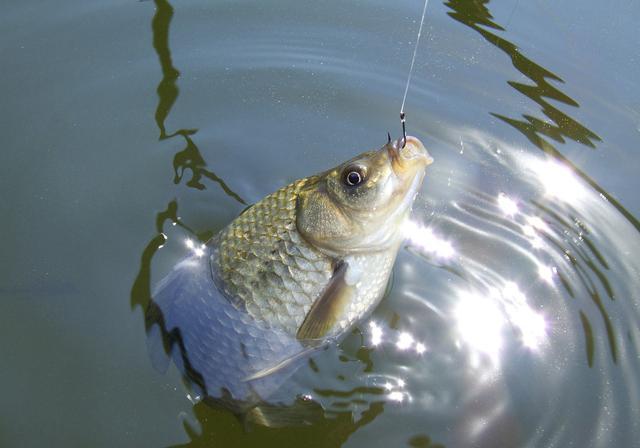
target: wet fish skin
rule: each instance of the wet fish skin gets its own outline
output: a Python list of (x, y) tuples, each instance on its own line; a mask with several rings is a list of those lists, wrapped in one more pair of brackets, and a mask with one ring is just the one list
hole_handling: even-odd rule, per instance
[(310, 179), (304, 179), (295, 182), (266, 197), (244, 212), (219, 234), (211, 244), (215, 248), (211, 260), (212, 270), (217, 273), (218, 284), (232, 302), (244, 310), (255, 319), (264, 322), (274, 328), (286, 329), (293, 336), (315, 299), (319, 296), (332, 275), (332, 260), (304, 241), (296, 228), (296, 203), (299, 192)]
[[(373, 308), (382, 296), (402, 238), (401, 227), (408, 214), (424, 175), (424, 168), (432, 161), (421, 141), (408, 136), (406, 147), (399, 141), (389, 143), (379, 150), (366, 152), (332, 169), (318, 175), (298, 180), (266, 197), (241, 214), (212, 243), (215, 252), (211, 259), (212, 268), (225, 295), (254, 318), (294, 335), (298, 332), (314, 304), (327, 288), (339, 262), (347, 264), (344, 282), (346, 301), (342, 309), (333, 310), (323, 334), (315, 336), (334, 336), (346, 330)], [(354, 168), (362, 170), (366, 181), (355, 187), (344, 184), (345, 172)]]
[[(148, 342), (154, 365), (161, 371), (168, 366), (167, 352), (196, 393), (212, 399), (239, 414), (247, 412), (273, 394), (308, 357), (327, 343), (344, 335), (346, 330), (373, 310), (383, 294), (402, 238), (401, 229), (423, 179), (425, 168), (432, 160), (418, 139), (408, 137), (406, 147), (395, 141), (376, 151), (370, 151), (321, 174), (296, 181), (266, 197), (242, 213), (207, 244), (203, 254), (195, 254), (177, 264), (157, 286), (153, 294), (153, 310), (146, 315), (156, 325), (149, 325)], [(345, 175), (353, 169), (361, 170), (365, 181), (355, 188), (344, 183)]]
[(194, 395), (220, 397), (229, 396), (238, 401), (226, 403), (229, 408), (241, 409), (245, 402), (257, 401), (259, 397), (265, 397), (280, 386), (294, 369), (281, 368), (280, 374), (251, 380), (251, 376), (259, 372), (267, 371), (279, 362), (296, 359), (302, 354), (311, 353), (314, 348), (303, 346), (302, 342), (278, 329), (274, 329), (255, 319), (229, 302), (213, 284), (208, 260), (206, 256), (193, 255), (179, 262), (158, 285), (153, 295), (158, 314), (157, 325), (148, 334), (149, 350), (157, 370), (166, 371), (169, 361), (162, 346), (163, 339), (169, 339), (170, 356), (189, 382)]

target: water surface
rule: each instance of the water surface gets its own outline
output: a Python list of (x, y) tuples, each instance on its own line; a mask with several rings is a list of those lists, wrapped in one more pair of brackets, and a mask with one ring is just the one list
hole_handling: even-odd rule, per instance
[(0, 270), (1, 446), (497, 446), (634, 446), (640, 438), (640, 330), (640, 231), (636, 149), (640, 140), (640, 103), (637, 19), (640, 7), (636, 2), (457, 1), (431, 2), (406, 109), (410, 133), (422, 139), (434, 157), (395, 269), (393, 289), (374, 314), (338, 347), (320, 354), (297, 373), (282, 394), (301, 393), (324, 407), (323, 415), (313, 426), (288, 428), (245, 427), (234, 415), (193, 399), (174, 366), (164, 375), (155, 371), (146, 351), (144, 311), (154, 284), (190, 251), (184, 239), (206, 240), (250, 204), (290, 181), (330, 167), (399, 133), (398, 112), (422, 6), (421, 2), (159, 1), (8, 2), (0, 19), (2, 114), (2, 217)]

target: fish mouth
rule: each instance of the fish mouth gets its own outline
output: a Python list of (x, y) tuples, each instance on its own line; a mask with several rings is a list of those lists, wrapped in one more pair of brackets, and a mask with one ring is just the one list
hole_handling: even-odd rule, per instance
[(402, 138), (388, 143), (386, 147), (389, 156), (394, 170), (398, 174), (403, 174), (408, 171), (413, 171), (417, 169), (423, 168), (429, 165), (434, 161), (422, 143), (418, 138), (411, 136), (407, 136), (406, 140)]

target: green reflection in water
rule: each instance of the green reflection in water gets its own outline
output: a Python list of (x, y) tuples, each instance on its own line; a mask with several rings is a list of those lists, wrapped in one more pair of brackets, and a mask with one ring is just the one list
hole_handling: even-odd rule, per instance
[[(565, 137), (594, 149), (601, 138), (591, 130), (549, 103), (547, 98), (572, 107), (579, 107), (578, 103), (548, 81), (565, 83), (560, 77), (525, 56), (517, 46), (491, 31), (502, 32), (506, 29), (495, 22), (488, 8), (489, 0), (450, 0), (444, 3), (453, 11), (447, 14), (457, 21), (471, 28), (507, 55), (516, 69), (534, 83), (530, 85), (514, 81), (506, 81), (510, 86), (539, 105), (546, 120), (523, 114), (521, 118), (513, 118), (497, 113), (491, 114), (518, 130), (538, 148), (566, 165), (620, 211), (635, 228), (640, 232), (640, 222), (606, 191), (557, 150), (550, 142), (565, 143)], [(587, 226), (574, 216), (571, 224), (549, 208), (532, 200), (533, 205), (553, 222), (563, 227), (559, 233), (572, 236), (561, 241), (548, 236), (546, 240), (569, 260), (581, 283), (600, 314), (605, 325), (612, 360), (617, 364), (617, 347), (614, 328), (591, 274), (595, 275), (596, 280), (611, 300), (616, 298), (612, 286), (601, 268), (608, 270), (608, 264), (593, 242), (589, 239)], [(592, 366), (594, 353), (593, 330), (586, 315), (581, 310), (580, 317), (583, 325), (588, 365)], [(560, 281), (570, 296), (575, 297), (575, 292), (564, 274), (559, 273)], [(586, 245), (590, 253), (584, 250), (582, 244)], [(590, 254), (596, 259), (595, 263)]]
[(573, 107), (580, 107), (577, 102), (548, 82), (549, 79), (558, 82), (564, 82), (560, 77), (524, 56), (517, 46), (483, 27), (486, 27), (499, 32), (506, 29), (493, 21), (493, 17), (487, 7), (489, 0), (449, 0), (444, 4), (454, 11), (448, 13), (452, 18), (476, 31), (490, 43), (501, 50), (509, 56), (514, 67), (521, 73), (532, 81), (534, 85), (523, 84), (515, 81), (508, 81), (509, 85), (541, 106), (541, 111), (551, 122), (528, 115), (522, 115), (522, 119), (508, 117), (498, 113), (491, 114), (520, 131), (526, 138), (543, 151), (565, 164), (616, 208), (640, 232), (640, 221), (604, 189), (557, 150), (548, 139), (565, 144), (565, 137), (595, 149), (595, 142), (602, 141), (599, 136), (580, 123), (549, 103), (546, 99), (551, 99)]
[[(616, 364), (618, 351), (614, 328), (598, 290), (599, 284), (611, 301), (615, 299), (615, 294), (612, 286), (602, 269), (598, 267), (598, 263), (606, 270), (610, 269), (603, 256), (589, 237), (590, 231), (583, 222), (572, 216), (572, 223), (563, 218), (548, 207), (536, 201), (531, 202), (548, 223), (555, 223), (558, 227), (555, 234), (564, 236), (562, 240), (546, 234), (545, 239), (550, 246), (555, 248), (570, 263), (591, 300), (596, 307), (604, 322), (611, 355)], [(588, 365), (593, 366), (593, 333), (587, 317), (584, 313), (580, 312), (580, 316), (583, 323), (585, 342), (588, 348)], [(561, 282), (570, 296), (575, 298), (575, 292), (571, 287), (565, 275), (560, 275)], [(591, 254), (597, 260), (597, 264), (592, 260)], [(595, 275), (597, 282), (593, 279), (591, 274)], [(583, 244), (588, 248), (589, 252), (584, 249)]]
[(594, 341), (592, 328), (590, 323), (584, 312), (580, 311), (580, 316), (584, 332), (586, 339), (586, 353), (589, 367), (593, 367), (594, 345)]
[[(340, 446), (359, 428), (369, 423), (384, 411), (384, 401), (372, 401), (357, 420), (351, 411), (322, 413), (314, 417), (313, 424), (305, 427), (294, 426), (275, 429), (269, 427), (269, 415), (265, 415), (264, 426), (252, 424), (251, 431), (247, 432), (248, 419), (244, 416), (235, 416), (227, 410), (218, 408), (215, 401), (205, 399), (192, 407), (201, 427), (198, 431), (185, 422), (184, 428), (191, 441), (183, 446), (198, 447), (218, 442), (226, 446), (253, 445), (270, 446), (289, 446), (293, 443), (298, 446)], [(192, 176), (186, 180), (186, 186), (200, 190), (207, 188), (201, 181), (207, 179), (217, 183), (227, 195), (241, 204), (248, 204), (218, 176), (206, 168), (207, 164), (193, 139), (198, 129), (180, 129), (172, 133), (167, 133), (165, 123), (179, 95), (178, 80), (180, 72), (174, 67), (169, 44), (169, 30), (174, 11), (173, 7), (167, 0), (155, 0), (156, 12), (152, 20), (153, 45), (159, 60), (163, 76), (157, 88), (158, 100), (155, 116), (161, 139), (182, 138), (185, 143), (185, 148), (176, 153), (173, 160), (174, 183), (179, 184), (188, 170)], [(181, 227), (198, 241), (205, 242), (214, 234), (209, 230), (198, 233), (178, 218), (178, 201), (171, 200), (164, 211), (157, 213), (155, 221), (157, 234), (148, 243), (142, 253), (140, 269), (132, 287), (131, 296), (131, 308), (141, 306), (145, 315), (145, 327), (148, 331), (155, 323), (161, 330), (165, 353), (171, 350), (171, 336), (166, 330), (162, 314), (152, 299), (150, 286), (152, 259), (166, 241), (164, 231), (167, 223)], [(357, 388), (352, 391), (320, 391), (321, 395), (336, 398), (335, 408), (348, 408), (350, 402), (360, 402), (361, 389)], [(380, 388), (369, 388), (365, 391), (376, 397), (382, 397), (385, 391)], [(298, 399), (290, 409), (295, 412), (301, 407)], [(252, 411), (268, 410), (268, 405), (255, 407)], [(252, 412), (253, 422), (259, 421), (256, 417), (257, 412)], [(368, 356), (360, 352), (363, 357), (370, 363)], [(269, 412), (276, 417), (277, 413)]]
[[(185, 141), (187, 147), (175, 154), (173, 163), (174, 173), (174, 183), (178, 185), (187, 169), (193, 174), (186, 184), (191, 187), (201, 190), (206, 188), (200, 181), (203, 176), (217, 183), (228, 196), (245, 205), (247, 204), (239, 195), (229, 188), (225, 182), (213, 172), (206, 169), (206, 162), (190, 136), (196, 133), (197, 129), (182, 129), (168, 135), (165, 126), (165, 122), (179, 95), (177, 84), (179, 72), (173, 65), (169, 43), (169, 31), (174, 9), (166, 0), (155, 0), (156, 11), (152, 21), (153, 46), (158, 57), (163, 77), (157, 87), (158, 103), (155, 114), (155, 120), (160, 132), (160, 140), (181, 136)], [(153, 322), (158, 320), (153, 311), (150, 288), (151, 266), (152, 260), (157, 251), (166, 241), (164, 226), (167, 221), (181, 227), (201, 242), (206, 242), (214, 233), (208, 230), (198, 233), (180, 220), (177, 215), (178, 204), (175, 199), (170, 201), (165, 210), (156, 214), (156, 234), (147, 244), (142, 254), (140, 269), (132, 287), (131, 296), (131, 307), (141, 306), (145, 313), (145, 324), (147, 331)]]
[(444, 448), (444, 445), (436, 443), (432, 443), (431, 438), (426, 435), (420, 434), (410, 438), (408, 441), (408, 446), (415, 448)]
[(184, 426), (185, 431), (191, 440), (187, 444), (176, 445), (176, 447), (203, 447), (222, 446), (235, 447), (239, 446), (282, 447), (338, 447), (345, 443), (351, 434), (361, 427), (367, 425), (383, 412), (385, 405), (381, 402), (374, 402), (356, 423), (350, 413), (341, 413), (331, 418), (323, 418), (310, 426), (283, 428), (271, 428), (264, 426), (253, 426), (250, 431), (246, 431), (241, 422), (236, 419), (230, 414), (201, 403), (194, 405), (194, 411), (201, 427), (199, 431), (185, 421)]
[(204, 242), (211, 238), (214, 233), (210, 230), (205, 230), (198, 233), (180, 220), (177, 215), (178, 206), (176, 200), (171, 200), (166, 209), (156, 214), (156, 229), (157, 233), (148, 243), (142, 253), (140, 269), (132, 287), (131, 298), (131, 307), (141, 306), (144, 311), (149, 305), (151, 300), (150, 285), (150, 279), (151, 261), (158, 250), (165, 244), (166, 240), (164, 232), (164, 226), (167, 221), (182, 228), (189, 233), (192, 234), (197, 241)]
[[(160, 140), (181, 136), (185, 141), (187, 147), (175, 154), (173, 164), (175, 174), (173, 183), (178, 184), (183, 178), (186, 169), (192, 173), (191, 179), (186, 184), (201, 191), (206, 188), (199, 180), (204, 177), (216, 182), (228, 196), (245, 205), (247, 204), (239, 195), (229, 188), (225, 182), (213, 172), (206, 169), (206, 162), (190, 136), (196, 133), (196, 129), (182, 129), (168, 135), (165, 129), (165, 122), (179, 94), (179, 90), (176, 84), (179, 72), (173, 65), (169, 43), (169, 30), (174, 9), (166, 0), (155, 0), (156, 12), (152, 20), (153, 45), (159, 60), (163, 76), (157, 89), (159, 99), (155, 115), (155, 119), (160, 131)], [(141, 256), (140, 268), (132, 286), (130, 302), (132, 309), (140, 305), (145, 314), (145, 327), (147, 331), (155, 323), (164, 328), (162, 316), (158, 315), (159, 311), (152, 301), (150, 284), (152, 259), (166, 241), (164, 227), (166, 222), (179, 226), (192, 235), (198, 242), (205, 242), (213, 236), (213, 231), (205, 230), (199, 233), (183, 222), (177, 217), (178, 203), (175, 199), (168, 203), (167, 208), (156, 215), (156, 234), (147, 244)], [(169, 348), (168, 338), (163, 338), (165, 348)]]
[(156, 12), (152, 20), (153, 42), (153, 46), (158, 56), (160, 63), (163, 77), (157, 88), (157, 93), (159, 98), (159, 102), (155, 114), (155, 118), (157, 125), (160, 130), (160, 139), (167, 138), (165, 127), (165, 121), (179, 94), (179, 90), (176, 83), (180, 73), (173, 65), (169, 45), (169, 25), (172, 19), (174, 11), (172, 6), (168, 2), (161, 0), (155, 0)]
[(528, 115), (523, 115), (524, 120), (520, 121), (509, 119), (498, 114), (492, 114), (517, 127), (528, 136), (534, 137), (534, 143), (538, 146), (542, 146), (540, 134), (564, 144), (563, 136), (595, 149), (594, 141), (601, 141), (600, 137), (580, 123), (547, 102), (546, 99), (551, 99), (570, 106), (579, 107), (578, 103), (548, 82), (548, 79), (559, 82), (564, 82), (559, 76), (544, 68), (522, 54), (516, 45), (486, 30), (482, 26), (499, 31), (504, 31), (503, 27), (495, 23), (487, 7), (489, 0), (452, 0), (445, 4), (455, 11), (447, 13), (454, 19), (470, 27), (479, 33), (489, 42), (497, 47), (509, 56), (515, 68), (532, 81), (534, 86), (513, 81), (507, 81), (511, 86), (540, 105), (544, 114), (550, 119), (553, 124)]
[(229, 188), (227, 184), (219, 177), (211, 171), (206, 169), (206, 163), (196, 145), (187, 133), (180, 133), (186, 141), (186, 147), (175, 155), (173, 160), (174, 176), (174, 183), (178, 183), (182, 180), (185, 169), (189, 169), (192, 174), (191, 179), (187, 181), (186, 185), (201, 190), (205, 189), (205, 185), (201, 181), (202, 177), (208, 178), (218, 184), (227, 195), (243, 205), (248, 205), (239, 195)]
[(174, 183), (179, 183), (183, 178), (185, 170), (191, 171), (191, 177), (186, 184), (190, 187), (202, 190), (207, 187), (200, 181), (204, 177), (218, 184), (226, 194), (243, 205), (248, 204), (226, 184), (222, 178), (206, 168), (207, 164), (191, 136), (197, 133), (197, 129), (180, 129), (171, 134), (167, 134), (165, 122), (179, 95), (179, 90), (177, 83), (180, 73), (173, 64), (169, 43), (169, 32), (174, 10), (170, 3), (165, 0), (155, 0), (156, 12), (152, 20), (153, 45), (159, 60), (163, 76), (157, 88), (157, 93), (159, 99), (155, 114), (155, 120), (160, 132), (160, 140), (171, 138), (178, 136), (182, 137), (185, 141), (186, 146), (183, 150), (175, 154), (173, 162), (174, 174)]

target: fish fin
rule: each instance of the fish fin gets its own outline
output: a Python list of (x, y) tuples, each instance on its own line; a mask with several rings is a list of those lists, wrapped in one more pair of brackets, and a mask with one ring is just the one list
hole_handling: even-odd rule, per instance
[(332, 277), (320, 296), (314, 302), (300, 327), (297, 332), (296, 337), (301, 340), (314, 339), (318, 339), (326, 335), (353, 296), (354, 290), (345, 280), (346, 274), (349, 264), (341, 259), (337, 263)]
[(322, 347), (324, 345), (318, 344), (311, 346), (305, 348), (299, 352), (283, 360), (272, 366), (258, 371), (243, 379), (243, 381), (248, 382), (264, 378), (275, 373), (286, 369), (291, 366), (297, 361), (308, 356)]
[(310, 425), (318, 421), (323, 415), (323, 408), (318, 403), (298, 397), (294, 403), (288, 406), (263, 403), (257, 405), (247, 411), (244, 417), (245, 425), (249, 422), (260, 425), (272, 428), (276, 428), (298, 426), (305, 426)]

